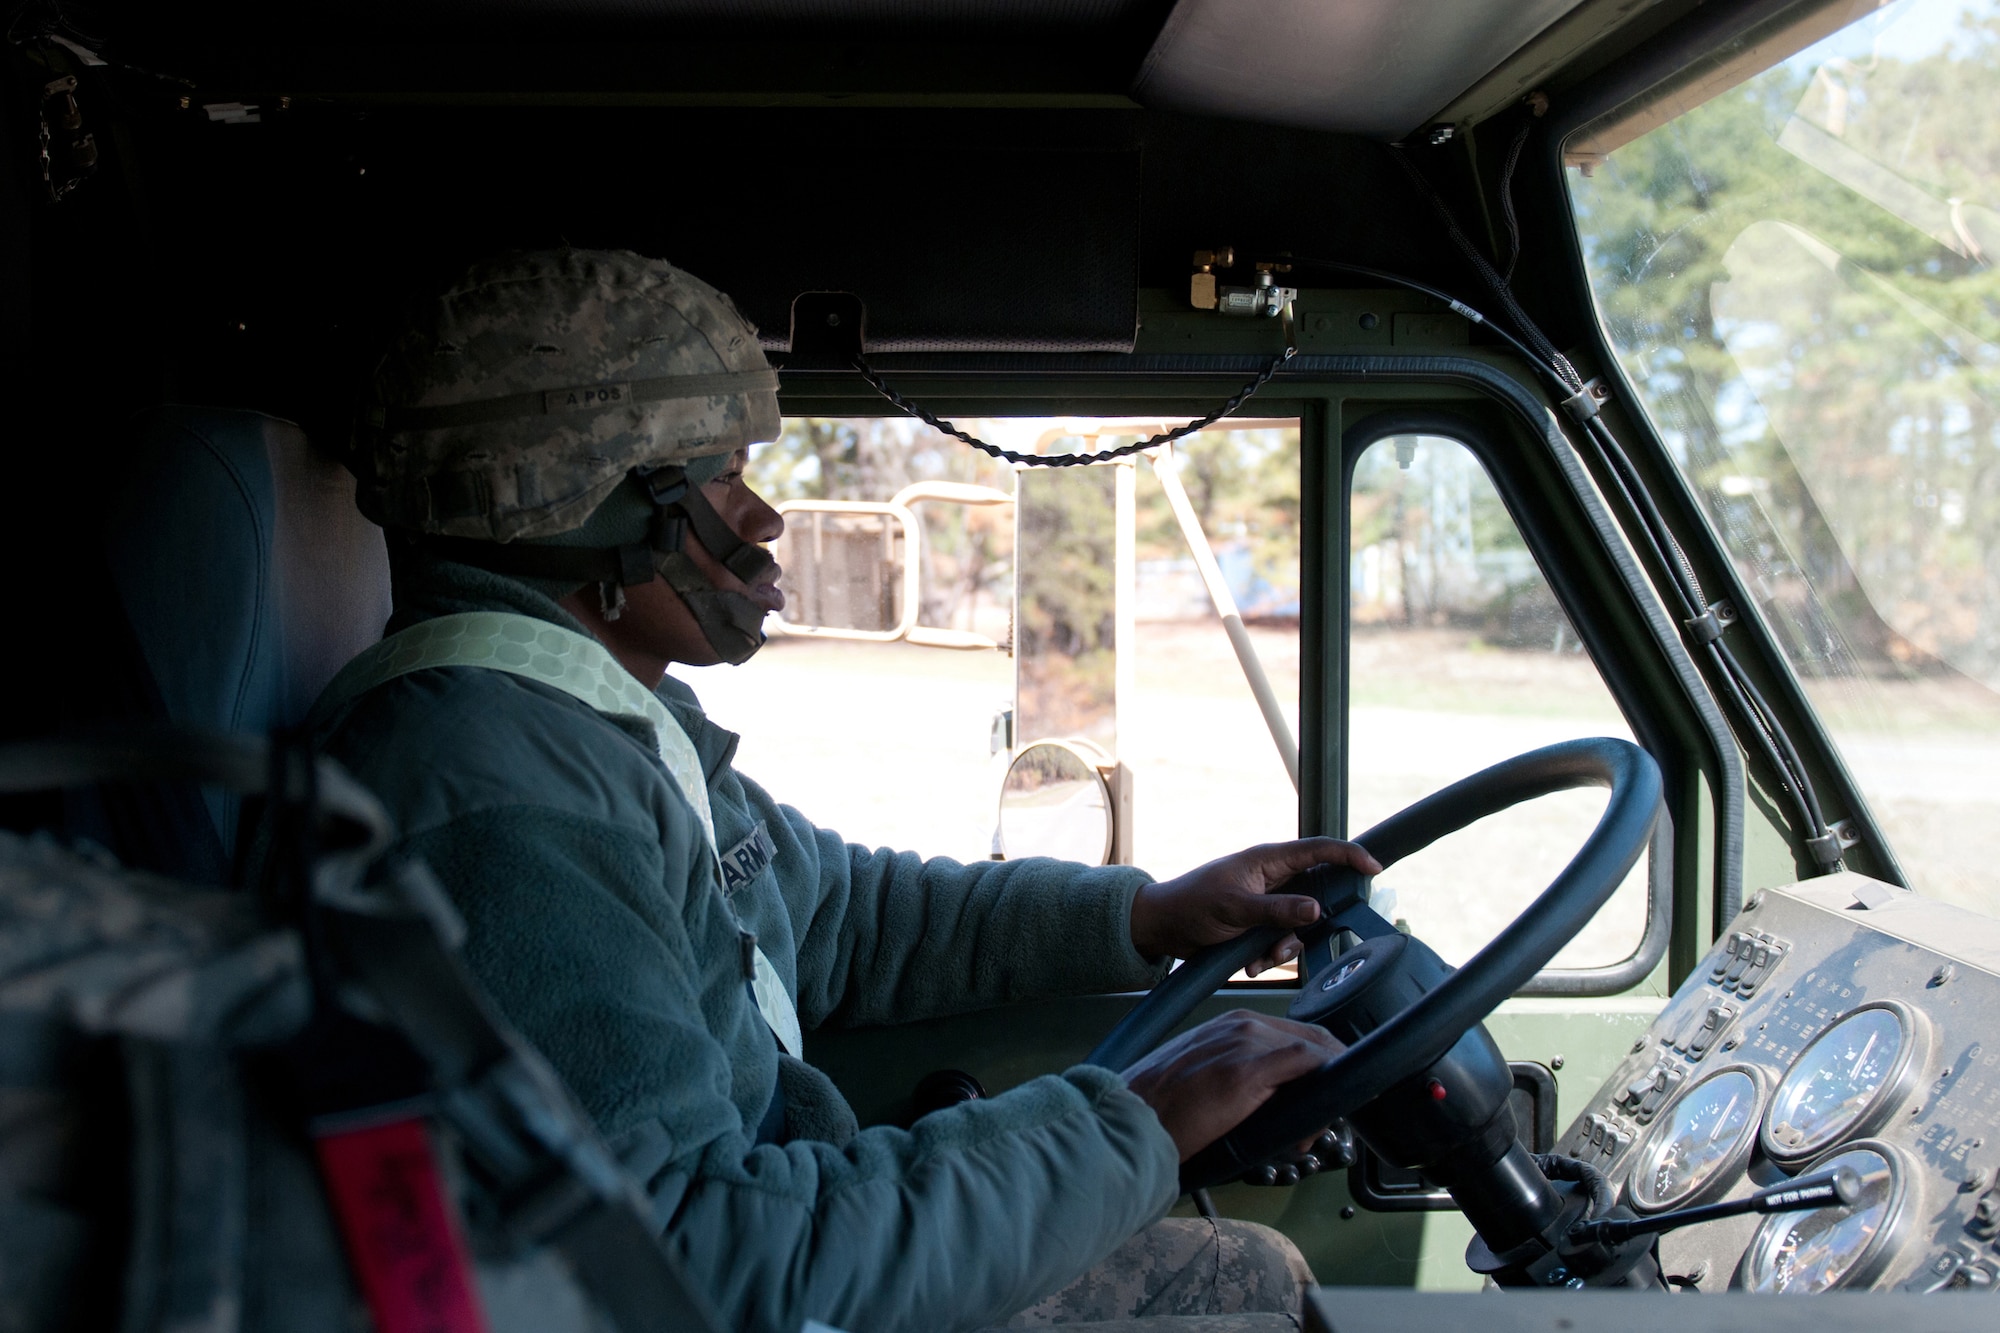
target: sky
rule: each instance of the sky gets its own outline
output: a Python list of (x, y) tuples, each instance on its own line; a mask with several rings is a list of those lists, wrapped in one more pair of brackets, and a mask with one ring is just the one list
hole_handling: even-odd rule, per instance
[(1862, 62), (1873, 56), (1910, 60), (1934, 55), (1953, 45), (1962, 17), (1991, 17), (2000, 11), (2000, 0), (1899, 0), (1792, 57), (1786, 64), (1809, 71), (1835, 56)]

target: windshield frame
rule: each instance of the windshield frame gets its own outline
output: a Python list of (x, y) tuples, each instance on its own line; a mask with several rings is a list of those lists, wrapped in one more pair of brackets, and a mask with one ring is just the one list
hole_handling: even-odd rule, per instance
[[(1841, 27), (1820, 22), (1847, 9), (1839, 0), (1808, 0), (1787, 6), (1745, 5), (1728, 12), (1699, 11), (1580, 86), (1550, 118), (1540, 139), (1537, 168), (1557, 203), (1559, 249), (1571, 289), (1587, 317), (1583, 331), (1597, 376), (1617, 388), (1603, 408), (1715, 607), (1725, 603), (1736, 617), (1728, 630), (1757, 690), (1796, 749), (1832, 826), (1837, 825), (1846, 867), (1907, 888), (1910, 879), (1865, 794), (1758, 603), (1732, 554), (1671, 454), (1615, 348), (1597, 303), (1575, 210), (1571, 175), (1579, 137), (1626, 118), (1651, 118), (1659, 107), (1675, 106), (1675, 117), (1754, 78)], [(1780, 782), (1751, 744), (1740, 744), (1744, 762), (1763, 792), (1752, 797), (1791, 844), (1793, 880), (1816, 874), (1799, 832), (1777, 811)], [(1776, 884), (1780, 868), (1761, 861), (1746, 837), (1745, 883)], [(1692, 89), (1700, 95), (1682, 103), (1675, 94)], [(1712, 77), (1719, 68), (1729, 71), (1729, 83)]]
[[(1346, 699), (1345, 621), (1338, 600), (1346, 582), (1347, 504), (1340, 466), (1342, 433), (1366, 417), (1388, 409), (1435, 408), (1470, 417), (1496, 442), (1492, 469), (1520, 475), (1516, 520), (1546, 569), (1562, 569), (1577, 581), (1560, 595), (1581, 634), (1587, 620), (1602, 637), (1587, 644), (1633, 734), (1661, 765), (1672, 815), (1670, 873), (1674, 900), (1666, 958), (1623, 994), (1666, 994), (1701, 959), (1714, 937), (1723, 883), (1740, 884), (1740, 837), (1732, 836), (1727, 795), (1737, 751), (1676, 628), (1668, 619), (1596, 485), (1557, 429), (1555, 407), (1529, 367), (1502, 348), (1460, 346), (1373, 355), (1300, 353), (1280, 382), (1258, 398), (1258, 414), (1297, 418), (1301, 428), (1302, 600), (1299, 754), (1301, 836), (1344, 836)], [(1110, 376), (1086, 360), (1038, 366), (1033, 376), (998, 358), (928, 354), (877, 357), (877, 368), (903, 391), (944, 417), (1196, 415), (1212, 405), (1212, 392), (1261, 367), (1261, 357), (1215, 357), (1191, 377), (1181, 354), (1158, 355), (1142, 345), (1138, 367)], [(779, 400), (786, 416), (866, 416), (884, 411), (879, 397), (849, 374), (805, 370), (787, 376)], [(1610, 994), (1596, 968), (1584, 980), (1564, 978), (1541, 994)]]

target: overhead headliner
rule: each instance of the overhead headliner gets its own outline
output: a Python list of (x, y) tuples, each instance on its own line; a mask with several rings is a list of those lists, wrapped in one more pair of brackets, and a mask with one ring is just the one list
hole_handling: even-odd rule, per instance
[(1577, 4), (1576, 0), (1260, 0), (1178, 0), (1134, 81), (1133, 96), (1148, 105), (1396, 140), (1419, 126)]
[[(874, 91), (949, 97), (956, 90), (1129, 94), (1142, 105), (1387, 139), (1411, 133), (1566, 15), (1605, 12), (1610, 29), (1658, 0), (1091, 0), (289, 0), (96, 0), (105, 36), (133, 48), (161, 49), (232, 72), (334, 68), (378, 90), (411, 43), (541, 52), (548, 78), (535, 87), (521, 58), (494, 63), (485, 92), (569, 89), (632, 93), (849, 94)], [(573, 54), (596, 45), (605, 59), (596, 89), (579, 88)], [(442, 90), (473, 90), (480, 71), (424, 64)], [(728, 45), (736, 59), (670, 58), (678, 42)], [(796, 59), (800, 47), (864, 51), (865, 58)], [(633, 60), (633, 42), (667, 57)], [(329, 45), (347, 54), (329, 67)]]

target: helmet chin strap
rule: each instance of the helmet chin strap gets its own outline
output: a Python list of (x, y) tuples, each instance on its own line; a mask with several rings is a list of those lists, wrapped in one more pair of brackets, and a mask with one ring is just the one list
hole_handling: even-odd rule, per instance
[(713, 559), (744, 584), (753, 586), (777, 564), (768, 551), (740, 537), (711, 506), (699, 485), (690, 481), (683, 466), (671, 465), (631, 473), (655, 510), (645, 540), (608, 548), (572, 547), (517, 543), (504, 544), (433, 535), (418, 538), (422, 545), (440, 556), (508, 575), (597, 587), (605, 618), (618, 619), (625, 604), (624, 589), (662, 578), (686, 604), (707, 642), (723, 661), (741, 665), (765, 644), (763, 606), (744, 593), (718, 587), (685, 550), (685, 537), (690, 528)]
[(690, 527), (713, 559), (746, 585), (753, 585), (777, 563), (767, 550), (739, 536), (710, 505), (700, 486), (688, 483), (677, 467), (643, 475), (641, 480), (656, 503), (652, 565), (687, 606), (707, 642), (723, 661), (738, 666), (754, 655), (767, 641), (762, 628), (766, 611), (757, 601), (743, 593), (718, 587), (685, 550), (683, 527)]
[(765, 609), (753, 599), (739, 592), (717, 588), (683, 551), (655, 558), (659, 574), (683, 601), (695, 619), (706, 641), (724, 662), (739, 666), (753, 656), (767, 640), (762, 628)]

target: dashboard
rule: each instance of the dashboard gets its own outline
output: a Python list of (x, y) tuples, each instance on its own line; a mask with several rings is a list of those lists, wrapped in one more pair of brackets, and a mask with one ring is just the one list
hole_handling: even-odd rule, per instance
[(1663, 1274), (1683, 1290), (1802, 1293), (1837, 1289), (2000, 1290), (2000, 922), (1850, 872), (1756, 894), (1557, 1143), (1557, 1151), (1597, 1167), (1626, 1205), (1643, 1214), (1735, 1199), (1808, 1173), (1847, 1165), (1861, 1177), (1861, 1196), (1853, 1206), (1729, 1218), (1670, 1231), (1659, 1240)]

